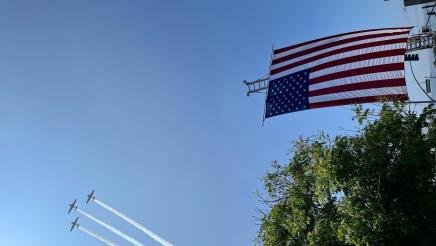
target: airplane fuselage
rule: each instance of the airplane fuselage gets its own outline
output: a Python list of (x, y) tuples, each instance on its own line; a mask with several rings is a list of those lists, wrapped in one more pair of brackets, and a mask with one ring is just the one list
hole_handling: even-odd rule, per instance
[(73, 202), (74, 203), (69, 204), (69, 208), (70, 207), (68, 211), (68, 215), (74, 208), (75, 211), (78, 207), (79, 206), (75, 205), (77, 200), (76, 198)]
[(75, 228), (79, 228), (79, 224), (77, 223), (79, 218), (78, 216), (71, 224), (72, 224), (70, 231), (70, 232)]
[(92, 190), (92, 192), (86, 196), (88, 197), (86, 203), (90, 203), (88, 202), (95, 199), (94, 190)]

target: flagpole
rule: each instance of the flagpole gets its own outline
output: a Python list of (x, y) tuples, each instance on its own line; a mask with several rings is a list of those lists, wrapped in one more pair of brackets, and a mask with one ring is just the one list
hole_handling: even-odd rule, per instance
[(268, 82), (267, 82), (268, 84), (265, 95), (264, 114), (263, 112), (262, 128), (264, 125), (266, 113), (266, 103), (268, 95), (268, 90), (270, 77), (271, 71), (272, 62), (274, 51), (274, 42), (272, 45), (271, 55), (270, 64), (268, 75)]

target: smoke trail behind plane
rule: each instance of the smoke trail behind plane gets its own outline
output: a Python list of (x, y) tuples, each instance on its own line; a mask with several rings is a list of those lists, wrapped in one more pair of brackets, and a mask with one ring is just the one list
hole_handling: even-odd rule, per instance
[(111, 231), (128, 241), (137, 246), (144, 246), (144, 245), (133, 238), (120, 231), (112, 226), (107, 224), (102, 221), (99, 220), (85, 212), (79, 209), (77, 209), (77, 211), (90, 219), (101, 225)]
[(79, 226), (78, 229), (91, 236), (101, 241), (110, 246), (118, 246), (118, 245), (108, 240), (97, 234), (93, 232), (88, 230), (81, 226)]
[(93, 200), (93, 201), (102, 207), (113, 213), (132, 225), (136, 227), (141, 230), (149, 236), (164, 246), (173, 246), (172, 244), (160, 237), (148, 229), (136, 222), (131, 219), (125, 215), (116, 210), (102, 202), (96, 199)]

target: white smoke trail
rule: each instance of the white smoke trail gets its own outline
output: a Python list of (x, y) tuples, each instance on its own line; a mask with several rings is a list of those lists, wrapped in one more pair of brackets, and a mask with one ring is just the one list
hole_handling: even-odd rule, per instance
[(118, 245), (110, 241), (95, 233), (86, 229), (81, 226), (79, 226), (78, 229), (91, 236), (101, 241), (110, 246), (118, 246)]
[(132, 225), (136, 227), (141, 230), (149, 236), (164, 246), (173, 246), (172, 244), (165, 240), (160, 237), (148, 229), (136, 222), (131, 219), (125, 215), (116, 210), (102, 202), (96, 199), (93, 200), (93, 201), (102, 207), (113, 213)]
[(77, 209), (77, 211), (90, 219), (101, 225), (111, 231), (128, 241), (137, 246), (144, 246), (144, 245), (133, 238), (120, 231), (112, 226), (107, 224), (102, 221), (99, 220), (85, 212), (79, 209)]

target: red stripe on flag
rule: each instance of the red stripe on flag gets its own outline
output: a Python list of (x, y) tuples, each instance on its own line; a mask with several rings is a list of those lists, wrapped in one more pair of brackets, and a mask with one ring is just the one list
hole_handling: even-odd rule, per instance
[(305, 55), (318, 51), (336, 46), (352, 42), (375, 38), (391, 36), (399, 35), (403, 34), (407, 34), (410, 32), (408, 31), (404, 31), (406, 32), (388, 33), (372, 34), (370, 35), (360, 36), (342, 40), (337, 41), (314, 47), (304, 50), (282, 57), (275, 59), (272, 60), (272, 65), (274, 65), (290, 59), (291, 59)]
[(271, 75), (273, 75), (292, 68), (324, 58), (334, 55), (346, 52), (367, 48), (386, 45), (394, 44), (399, 43), (403, 43), (407, 42), (408, 38), (401, 38), (399, 39), (394, 39), (390, 40), (373, 42), (356, 45), (343, 48), (331, 51), (311, 57), (307, 58), (303, 60), (299, 61), (271, 70)]
[(325, 107), (336, 106), (354, 104), (359, 104), (363, 103), (376, 102), (394, 100), (398, 100), (403, 101), (408, 100), (408, 96), (405, 94), (398, 94), (396, 95), (374, 96), (357, 98), (341, 99), (342, 100), (329, 101), (325, 102), (313, 103), (310, 104), (310, 109), (321, 108)]
[(368, 67), (357, 68), (339, 72), (329, 74), (315, 78), (309, 80), (309, 83), (312, 84), (322, 83), (323, 82), (342, 78), (366, 74), (400, 70), (404, 70), (404, 63), (402, 62), (403, 63), (398, 63), (379, 65)]
[(371, 29), (365, 30), (350, 32), (344, 33), (321, 38), (301, 43), (295, 45), (289, 46), (275, 50), (274, 49), (274, 54), (277, 54), (285, 52), (289, 50), (303, 46), (309, 44), (325, 40), (332, 38), (348, 35), (350, 35), (360, 33), (375, 31), (388, 30), (403, 29), (407, 29), (407, 28), (411, 29), (414, 27), (401, 27), (397, 28), (391, 28)]
[(399, 78), (401, 79), (397, 79), (379, 80), (362, 82), (331, 87), (326, 88), (312, 91), (309, 91), (309, 97), (311, 97), (330, 94), (343, 92), (368, 89), (377, 88), (389, 87), (404, 86), (406, 85), (406, 82), (404, 78)]

